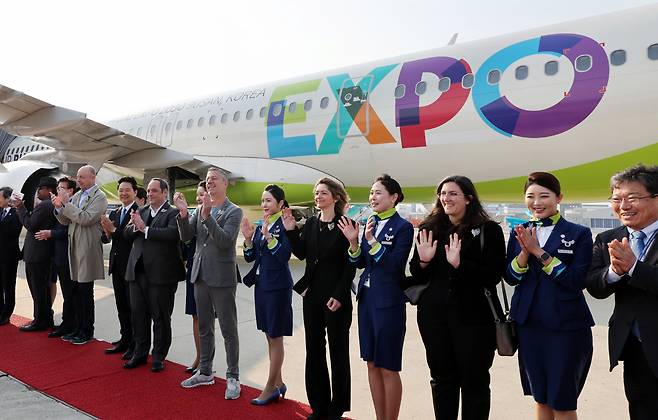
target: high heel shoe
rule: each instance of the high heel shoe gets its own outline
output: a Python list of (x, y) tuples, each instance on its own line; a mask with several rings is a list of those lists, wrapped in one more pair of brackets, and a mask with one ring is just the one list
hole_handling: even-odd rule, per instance
[(285, 399), (285, 395), (287, 391), (287, 386), (283, 382), (282, 385), (278, 387), (282, 399)]
[(275, 387), (275, 390), (267, 397), (263, 399), (256, 398), (251, 400), (251, 404), (260, 406), (267, 405), (273, 402), (278, 401), (281, 396), (281, 391), (279, 387)]

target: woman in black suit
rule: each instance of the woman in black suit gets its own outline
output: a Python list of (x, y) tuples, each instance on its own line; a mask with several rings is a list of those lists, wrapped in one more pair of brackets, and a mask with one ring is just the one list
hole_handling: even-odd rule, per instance
[(495, 289), (501, 279), (505, 265), (505, 244), (502, 228), (488, 217), (479, 200), (474, 186), (468, 178), (461, 176), (451, 176), (442, 180), (437, 189), (437, 201), (431, 214), (420, 224), (416, 247), (410, 265), (414, 283), (430, 283), (418, 302), (417, 321), (426, 351), (427, 362), (430, 370), (435, 417), (439, 419), (458, 419), (460, 392), (462, 401), (462, 420), (488, 419), (490, 407), (490, 369), (492, 365), (496, 346), (496, 335), (493, 315), (485, 295), (485, 289), (491, 291), (495, 307), (500, 308)]
[[(308, 399), (313, 412), (307, 419), (340, 419), (343, 413), (350, 410), (349, 330), (352, 319), (352, 307), (350, 287), (355, 274), (355, 266), (349, 262), (347, 251), (349, 243), (337, 225), (348, 203), (348, 195), (340, 184), (328, 178), (322, 178), (316, 184), (314, 190), (314, 201), (319, 214), (309, 218), (301, 229), (297, 227), (290, 209), (284, 209), (283, 222), (294, 253), (300, 260), (306, 259), (305, 275), (295, 284), (294, 289), (303, 296), (303, 307), (306, 347), (305, 381)], [(325, 332), (328, 337), (331, 366), (331, 385), (326, 359)]]

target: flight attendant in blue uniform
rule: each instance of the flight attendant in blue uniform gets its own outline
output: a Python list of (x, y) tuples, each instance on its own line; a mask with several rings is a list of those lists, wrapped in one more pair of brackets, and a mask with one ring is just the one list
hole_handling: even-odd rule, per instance
[(247, 262), (256, 262), (249, 273), (243, 278), (243, 283), (250, 287), (255, 284), (255, 307), (257, 328), (266, 334), (270, 363), (268, 380), (259, 397), (250, 402), (255, 405), (265, 405), (284, 397), (288, 387), (283, 382), (281, 373), (284, 356), (283, 336), (292, 336), (292, 278), (288, 263), (291, 255), (291, 249), (281, 217), (283, 208), (288, 207), (283, 189), (276, 185), (272, 184), (265, 187), (261, 201), (263, 212), (263, 224), (257, 229), (244, 217), (241, 225), (241, 231), (245, 239), (244, 248), (244, 257)]
[(533, 217), (530, 222), (518, 226), (512, 231), (508, 245), (505, 279), (509, 284), (516, 286), (511, 305), (511, 315), (516, 320), (519, 342), (519, 360), (521, 380), (525, 395), (532, 395), (537, 404), (536, 411), (538, 419), (576, 419), (577, 399), (584, 385), (592, 359), (592, 333), (593, 319), (582, 292), (585, 287), (585, 280), (592, 257), (592, 232), (586, 227), (569, 222), (560, 215), (557, 207), (562, 198), (560, 184), (557, 178), (550, 173), (536, 172), (529, 175), (525, 187), (525, 202)]
[(398, 418), (402, 393), (402, 386), (399, 373), (401, 369), (403, 344), (406, 330), (406, 301), (401, 285), (405, 278), (405, 269), (413, 241), (413, 226), (397, 213), (395, 207), (404, 197), (399, 183), (388, 175), (382, 175), (376, 179), (370, 190), (369, 200), (372, 210), (376, 213), (368, 220), (360, 245), (358, 239), (358, 229), (345, 218), (338, 225), (350, 243), (348, 252), (351, 262), (364, 270), (360, 277), (357, 292), (359, 337), (361, 358), (367, 362), (369, 383), (377, 419), (393, 420)]

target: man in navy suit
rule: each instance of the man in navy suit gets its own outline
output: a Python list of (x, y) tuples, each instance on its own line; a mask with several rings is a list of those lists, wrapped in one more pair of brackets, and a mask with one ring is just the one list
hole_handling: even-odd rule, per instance
[(17, 268), (19, 260), (21, 259), (19, 247), (19, 236), (22, 229), (22, 225), (16, 213), (16, 210), (10, 207), (10, 202), (13, 191), (10, 187), (2, 187), (0, 190), (0, 325), (8, 324), (15, 306), (15, 291)]
[(631, 420), (658, 419), (658, 247), (655, 242), (658, 225), (658, 166), (649, 167), (641, 165), (624, 170), (611, 178), (611, 208), (624, 226), (604, 232), (597, 236), (594, 247), (592, 264), (587, 279), (587, 290), (596, 298), (603, 299), (615, 293), (615, 308), (609, 323), (609, 350), (611, 371), (620, 360), (624, 360), (624, 381), (625, 393), (629, 403), (629, 412)]

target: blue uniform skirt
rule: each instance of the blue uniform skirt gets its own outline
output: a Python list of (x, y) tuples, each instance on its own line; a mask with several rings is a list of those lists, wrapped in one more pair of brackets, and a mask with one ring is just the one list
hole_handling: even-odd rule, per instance
[(525, 395), (532, 395), (536, 402), (550, 406), (553, 410), (568, 411), (577, 409), (577, 399), (581, 392), (585, 383), (591, 363), (593, 349), (591, 328), (587, 328), (570, 331), (561, 331), (553, 330), (537, 325), (517, 325), (519, 344), (519, 363), (522, 386)]
[(370, 288), (364, 287), (360, 294), (358, 308), (358, 326), (361, 358), (365, 361), (374, 363), (376, 367), (398, 372), (401, 371), (403, 346), (406, 330), (406, 308), (405, 304), (384, 308), (375, 308), (374, 300), (369, 297)]
[(255, 308), (257, 329), (264, 332), (270, 337), (274, 338), (284, 336), (292, 336), (293, 317), (292, 312), (292, 289), (288, 288), (269, 291), (262, 291), (256, 283), (255, 290)]

